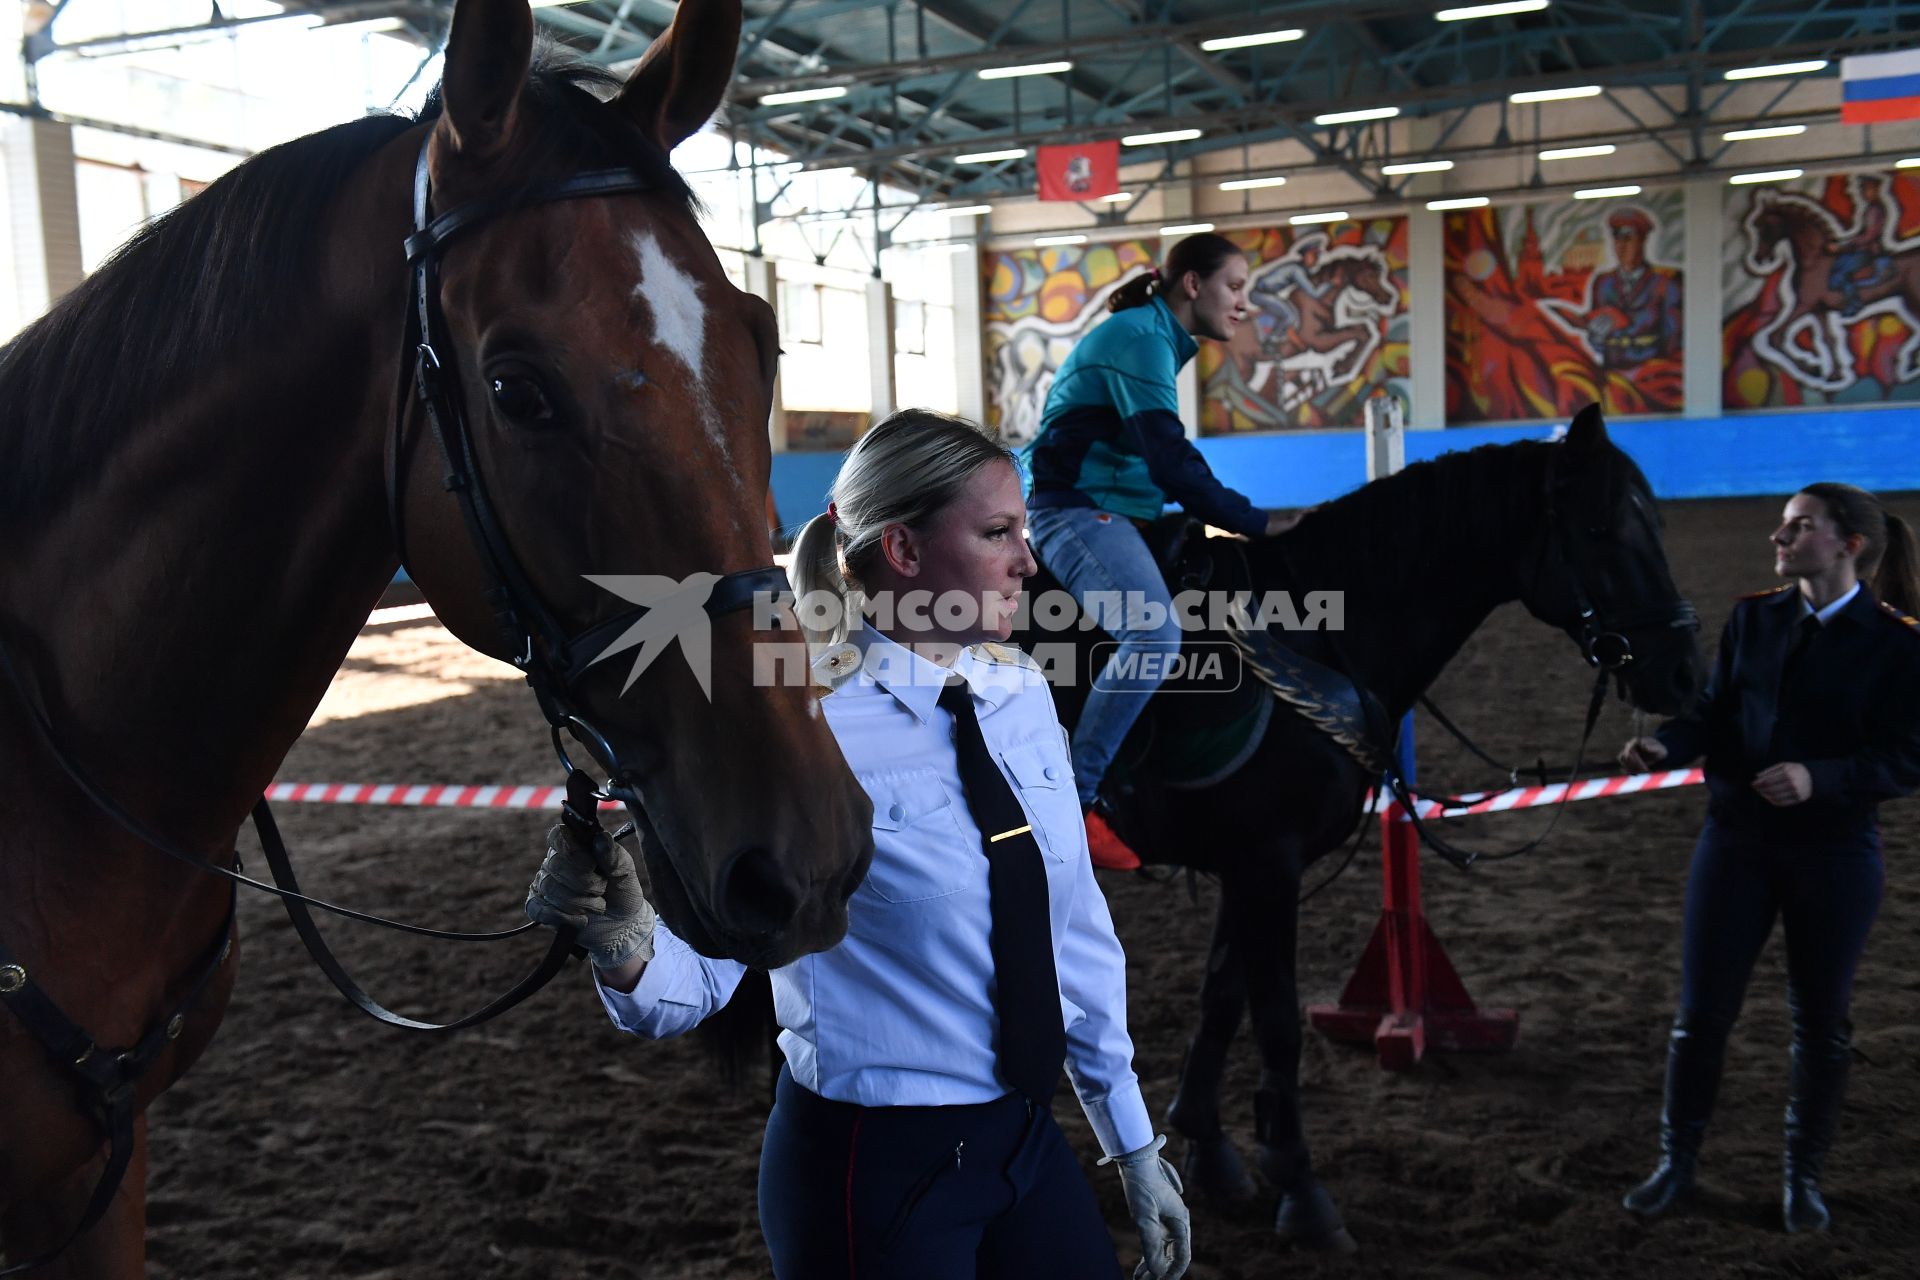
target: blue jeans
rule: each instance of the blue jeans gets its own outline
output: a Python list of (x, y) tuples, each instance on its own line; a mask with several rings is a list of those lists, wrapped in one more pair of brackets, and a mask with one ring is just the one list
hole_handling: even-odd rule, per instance
[(1164, 658), (1142, 662), (1142, 655), (1178, 653), (1182, 637), (1169, 592), (1139, 530), (1125, 517), (1092, 508), (1042, 508), (1029, 513), (1029, 528), (1039, 557), (1085, 611), (1093, 611), (1099, 624), (1119, 643), (1094, 679), (1072, 736), (1072, 761), (1080, 802), (1090, 804), (1133, 723), (1164, 679)]

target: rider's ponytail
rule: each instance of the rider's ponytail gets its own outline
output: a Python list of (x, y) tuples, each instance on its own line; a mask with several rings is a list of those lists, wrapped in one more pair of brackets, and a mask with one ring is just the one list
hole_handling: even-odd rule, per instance
[(1109, 312), (1119, 312), (1147, 304), (1154, 297), (1176, 287), (1187, 273), (1195, 273), (1204, 281), (1212, 276), (1231, 257), (1241, 255), (1242, 251), (1231, 239), (1214, 233), (1201, 233), (1186, 237), (1175, 244), (1161, 268), (1150, 269), (1125, 282), (1110, 295), (1107, 304)]

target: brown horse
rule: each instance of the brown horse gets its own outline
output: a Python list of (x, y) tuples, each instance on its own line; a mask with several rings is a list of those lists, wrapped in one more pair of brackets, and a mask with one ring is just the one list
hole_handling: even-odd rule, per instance
[(1860, 309), (1850, 317), (1843, 314), (1844, 297), (1833, 285), (1833, 268), (1844, 229), (1829, 210), (1806, 195), (1760, 190), (1744, 223), (1750, 240), (1746, 268), (1757, 277), (1787, 271), (1782, 295), (1786, 304), (1778, 316), (1753, 337), (1754, 351), (1806, 386), (1829, 392), (1844, 390), (1858, 380), (1846, 332), (1853, 325), (1892, 310), (1901, 316), (1915, 333), (1899, 353), (1896, 375), (1901, 382), (1920, 376), (1920, 246), (1888, 250), (1892, 270), (1884, 279), (1859, 286)]
[[(305, 723), (402, 555), (442, 620), (468, 644), (530, 671), (566, 668), (543, 692), (598, 728), (596, 754), (637, 792), (654, 892), (670, 924), (704, 949), (768, 966), (839, 941), (847, 896), (870, 860), (869, 809), (806, 689), (755, 681), (753, 648), (774, 638), (763, 611), (710, 612), (710, 698), (691, 663), (670, 652), (632, 677), (626, 659), (586, 667), (535, 626), (511, 642), (501, 627), (501, 555), (543, 619), (582, 640), (628, 606), (583, 575), (738, 576), (769, 564), (767, 419), (778, 343), (771, 308), (730, 286), (666, 155), (715, 111), (730, 80), (740, 21), (739, 0), (688, 0), (624, 86), (535, 58), (527, 0), (459, 0), (440, 95), (421, 120), (364, 118), (263, 153), (160, 222), (0, 353), (0, 639), (24, 691), (0, 679), (0, 943), (13, 957), (0, 971), (0, 1245), (16, 1264), (64, 1242), (97, 1185), (107, 1150), (79, 1071), (137, 1043), (148, 1068), (131, 1084), (132, 1168), (103, 1217), (38, 1276), (131, 1277), (143, 1274), (145, 1106), (190, 1066), (216, 1032), (234, 980), (227, 884), (161, 856), (88, 799), (34, 726), (46, 719), (59, 753), (152, 833), (224, 867), (243, 821)], [(435, 214), (480, 211), (443, 250), (432, 286), (441, 378), (470, 432), (471, 470), (498, 538), (478, 537), (457, 494), (415, 390), (407, 241), (418, 157)], [(57, 1062), (20, 1013), (22, 993), (38, 993), (100, 1045)], [(576, 181), (587, 170), (625, 174), (612, 195)]]

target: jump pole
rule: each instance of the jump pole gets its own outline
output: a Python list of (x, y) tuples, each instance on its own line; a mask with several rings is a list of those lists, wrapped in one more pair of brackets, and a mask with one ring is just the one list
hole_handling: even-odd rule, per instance
[[(1428, 922), (1423, 909), (1419, 868), (1419, 836), (1408, 812), (1396, 801), (1390, 801), (1380, 816), (1382, 852), (1382, 910), (1371, 937), (1337, 1004), (1309, 1005), (1310, 1025), (1337, 1042), (1374, 1045), (1381, 1068), (1406, 1071), (1420, 1062), (1428, 1048), (1459, 1051), (1509, 1050), (1518, 1035), (1518, 1012), (1509, 1008), (1481, 1009), (1473, 1001)], [(1398, 400), (1383, 394), (1366, 403), (1368, 479), (1379, 479), (1404, 467), (1404, 428)], [(1403, 722), (1397, 751), (1404, 776), (1412, 783), (1415, 764), (1413, 716), (1409, 713)]]

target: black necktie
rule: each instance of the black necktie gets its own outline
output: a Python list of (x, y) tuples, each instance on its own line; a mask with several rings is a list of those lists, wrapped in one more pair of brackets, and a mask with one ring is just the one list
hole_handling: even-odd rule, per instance
[(967, 684), (956, 678), (944, 687), (938, 704), (953, 716), (958, 768), (969, 809), (981, 831), (983, 851), (988, 861), (991, 920), (990, 950), (994, 961), (999, 1032), (996, 1054), (999, 1071), (1008, 1085), (1042, 1106), (1050, 1104), (1065, 1059), (1065, 1034), (1052, 944), (1047, 881), (1043, 856), (1019, 800), (994, 761), (984, 741)]
[(1822, 629), (1822, 624), (1816, 615), (1810, 613), (1803, 616), (1797, 624), (1783, 663), (1782, 672), (1783, 682), (1791, 678), (1795, 670), (1803, 660), (1814, 639)]

